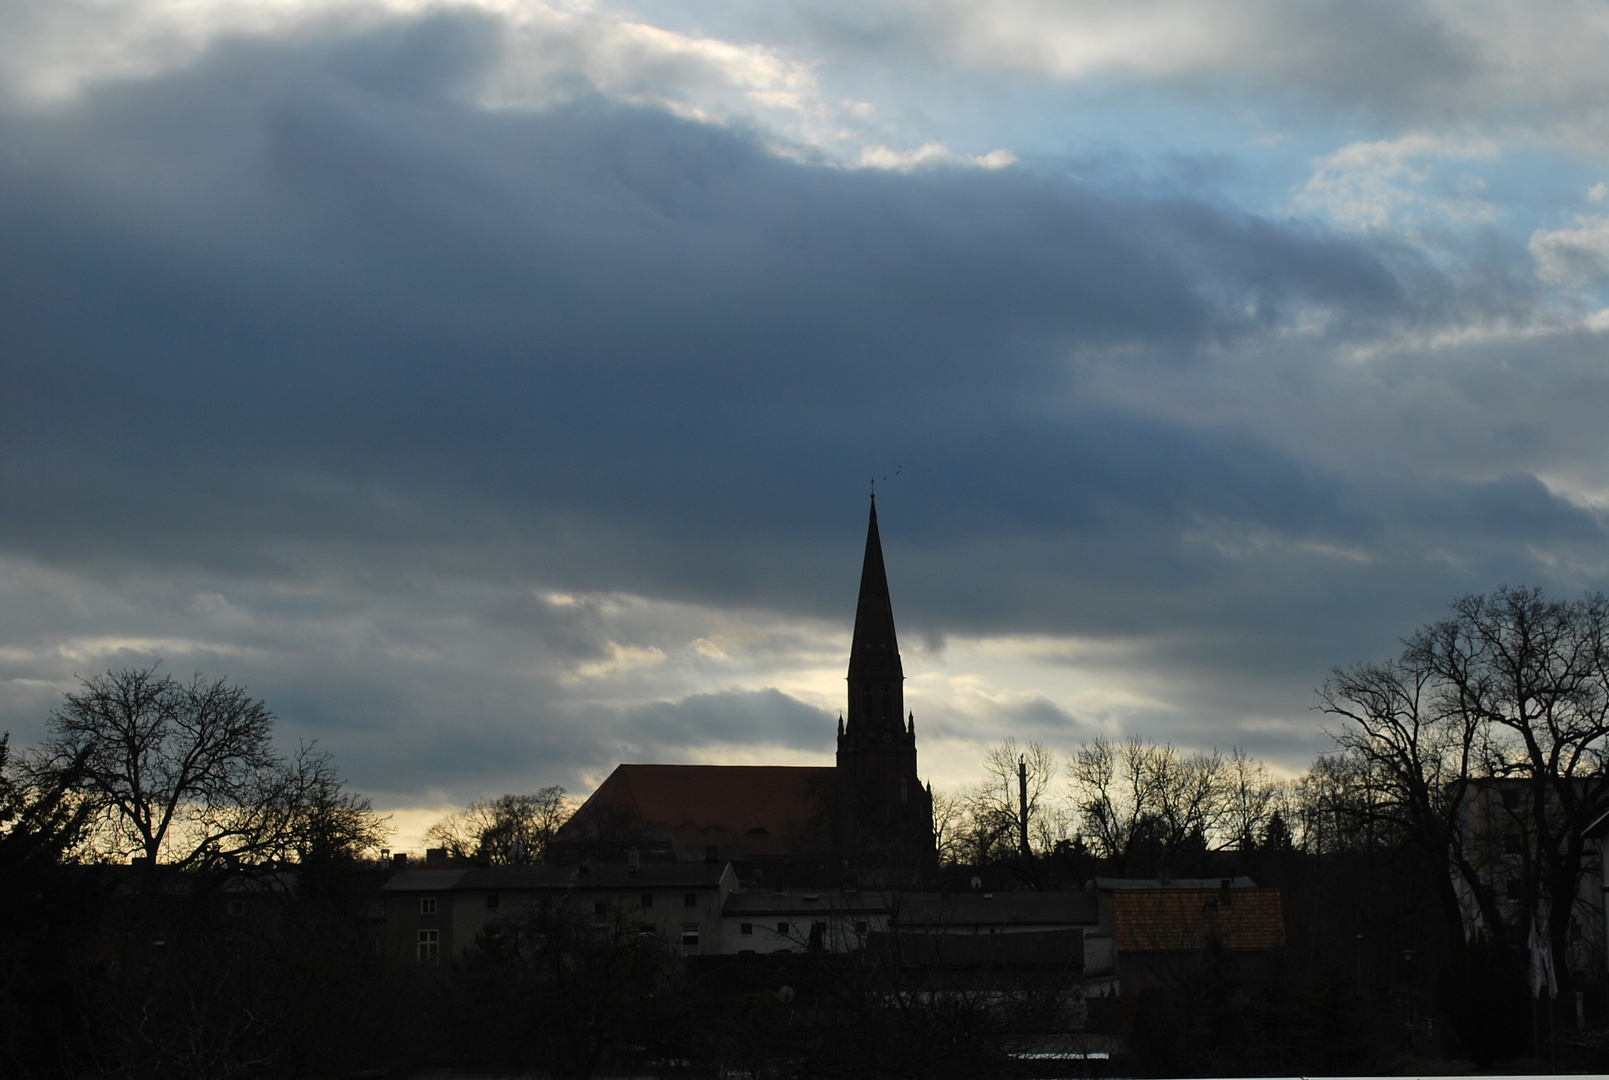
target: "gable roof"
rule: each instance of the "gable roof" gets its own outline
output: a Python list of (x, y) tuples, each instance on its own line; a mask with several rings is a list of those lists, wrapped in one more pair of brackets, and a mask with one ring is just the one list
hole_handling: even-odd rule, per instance
[(1198, 949), (1213, 941), (1233, 950), (1260, 950), (1278, 948), (1285, 940), (1280, 892), (1276, 889), (1235, 890), (1226, 907), (1222, 890), (1147, 890), (1114, 893), (1115, 934), (1119, 951)]
[(705, 847), (719, 846), (722, 858), (748, 858), (796, 854), (822, 808), (821, 798), (836, 773), (832, 767), (622, 764), (618, 766), (555, 835), (555, 843), (642, 839), (671, 840), (679, 859), (701, 858)]
[(1146, 891), (1151, 890), (1176, 891), (1196, 891), (1228, 888), (1236, 890), (1252, 890), (1258, 888), (1253, 879), (1246, 875), (1229, 878), (1182, 879), (1142, 879), (1097, 877), (1093, 879), (1095, 890), (1106, 892)]
[(633, 891), (655, 888), (717, 888), (730, 871), (727, 863), (688, 863), (684, 864), (644, 864), (636, 870), (624, 864), (601, 864), (589, 867), (545, 865), (474, 867), (442, 871), (403, 871), (381, 886), (385, 892), (436, 892), (457, 890), (518, 891), (620, 890)]

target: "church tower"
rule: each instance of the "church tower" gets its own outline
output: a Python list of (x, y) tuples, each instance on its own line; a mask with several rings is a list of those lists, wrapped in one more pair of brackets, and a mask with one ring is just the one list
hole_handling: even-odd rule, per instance
[(904, 710), (902, 671), (873, 495), (848, 672), (847, 722), (840, 720), (836, 768), (845, 792), (852, 797), (861, 832), (891, 860), (921, 870), (934, 860), (931, 795), (918, 779), (913, 717)]

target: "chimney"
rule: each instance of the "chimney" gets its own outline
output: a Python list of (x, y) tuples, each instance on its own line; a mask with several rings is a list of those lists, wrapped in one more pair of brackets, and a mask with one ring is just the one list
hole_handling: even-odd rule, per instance
[(448, 849), (444, 848), (430, 848), (426, 850), (426, 866), (438, 866), (444, 864), (448, 861)]
[(400, 871), (407, 869), (408, 857), (407, 853), (396, 853), (392, 855), (393, 868)]
[(1231, 890), (1232, 886), (1232, 879), (1223, 877), (1220, 881), (1220, 909), (1227, 909), (1231, 906), (1232, 898)]

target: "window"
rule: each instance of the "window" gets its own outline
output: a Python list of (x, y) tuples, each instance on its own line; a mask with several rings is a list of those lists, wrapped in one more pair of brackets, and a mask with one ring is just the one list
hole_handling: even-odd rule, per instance
[(869, 929), (869, 925), (867, 921), (856, 921), (854, 925), (854, 930), (857, 935), (864, 935), (868, 933)]
[(499, 909), (499, 895), (489, 893), (486, 897), (486, 910), (495, 910)]
[(785, 921), (776, 923), (776, 932), (778, 935), (787, 936), (790, 931), (789, 923)]
[(683, 923), (681, 929), (681, 937), (682, 955), (687, 956), (699, 955), (700, 949), (700, 927), (698, 923)]
[(747, 936), (752, 936), (753, 932), (753, 924), (745, 922), (740, 924), (740, 935)]
[(1509, 789), (1501, 792), (1503, 807), (1507, 810), (1517, 810), (1520, 806), (1521, 791)]
[(244, 916), (246, 909), (246, 902), (242, 899), (232, 899), (228, 901), (226, 906), (227, 914), (231, 916)]
[(422, 897), (419, 902), (419, 914), (427, 916), (433, 916), (437, 914), (437, 899), (433, 897)]
[(607, 903), (603, 901), (595, 901), (593, 905), (593, 915), (592, 920), (594, 925), (603, 925), (607, 923), (609, 911)]
[(638, 934), (646, 936), (657, 934), (657, 929), (653, 923), (638, 923)]
[(686, 893), (684, 896), (684, 906), (689, 908), (697, 906), (697, 893)]
[(418, 931), (417, 944), (417, 955), (419, 964), (432, 965), (437, 963), (439, 958), (439, 931), (432, 929)]
[(640, 906), (644, 909), (649, 909), (653, 907), (654, 898), (653, 894), (642, 894), (640, 898)]
[(814, 921), (811, 926), (808, 941), (808, 946), (811, 951), (816, 952), (826, 949), (828, 924), (824, 921)]

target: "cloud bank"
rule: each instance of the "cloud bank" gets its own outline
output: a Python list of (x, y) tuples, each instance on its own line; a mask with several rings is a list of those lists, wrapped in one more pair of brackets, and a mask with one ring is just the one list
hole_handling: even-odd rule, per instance
[[(1124, 729), (1197, 746), (1239, 744), (1297, 768), (1323, 743), (1306, 706), (1327, 667), (1381, 655), (1455, 595), (1525, 580), (1565, 593), (1604, 583), (1604, 217), (1579, 169), (1521, 177), (1505, 123), (1532, 103), (1591, 97), (1589, 72), (1515, 75), (1570, 12), (1549, 7), (1529, 38), (1507, 37), (1510, 9), (1393, 8), (1379, 25), (1339, 7), (874, 8), (858, 22), (826, 5), (796, 10), (785, 42), (774, 24), (699, 28), (677, 13), (577, 5), (9, 5), (0, 12), (0, 276), (0, 600), (0, 719), (26, 743), (74, 676), (135, 662), (233, 675), (269, 699), (290, 738), (320, 738), (359, 786), (400, 809), (556, 782), (581, 790), (621, 759), (824, 761), (841, 695), (869, 478), (875, 477), (925, 766), (947, 784), (967, 776), (980, 744), (1008, 734), (1065, 743)], [(1376, 127), (1287, 152), (1292, 184), (1259, 203), (1249, 185), (1202, 183), (1202, 158), (1011, 148), (975, 138), (976, 117), (860, 93), (875, 30), (918, 85), (945, 72), (1004, 80), (984, 102), (1011, 126), (1011, 79), (1049, 95), (1117, 76), (1147, 85), (1158, 130), (1195, 109), (1189, 84), (1332, 118), (1343, 99)], [(1337, 83), (1353, 54), (1377, 56), (1397, 83)], [(1445, 95), (1473, 84), (1494, 101), (1475, 126)], [(1385, 33), (1416, 65), (1371, 51)], [(1223, 73), (1268, 44), (1265, 67)], [(1597, 123), (1586, 103), (1559, 123)], [(1278, 90), (1308, 70), (1301, 99)]]

